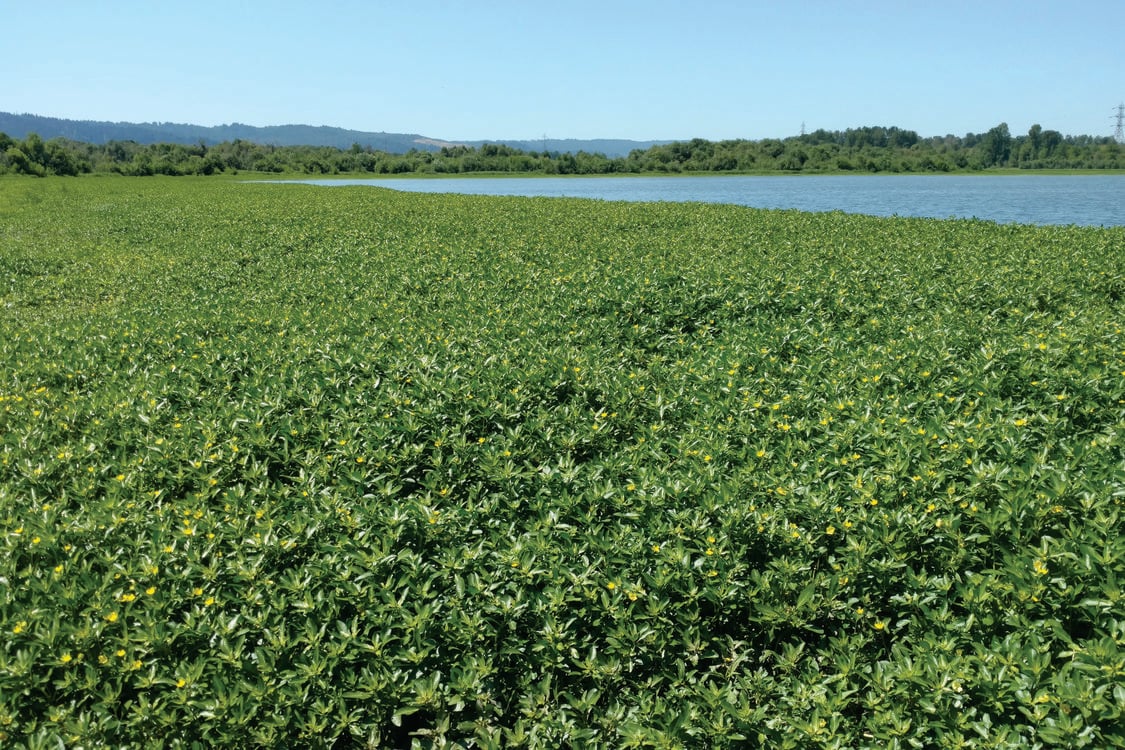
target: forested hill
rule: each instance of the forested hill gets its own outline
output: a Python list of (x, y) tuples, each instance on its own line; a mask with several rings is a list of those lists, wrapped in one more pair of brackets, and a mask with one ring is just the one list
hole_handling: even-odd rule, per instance
[(34, 132), (46, 141), (58, 137), (99, 145), (115, 141), (131, 141), (141, 144), (171, 143), (216, 145), (226, 141), (244, 140), (265, 145), (284, 146), (322, 146), (345, 149), (355, 143), (389, 153), (405, 153), (413, 149), (431, 151), (439, 150), (445, 143), (414, 134), (363, 132), (339, 128), (302, 125), (288, 125), (260, 127), (236, 123), (209, 127), (189, 124), (160, 122), (140, 123), (67, 120), (28, 114), (0, 113), (0, 131), (18, 139)]
[(645, 149), (666, 141), (638, 141), (615, 139), (582, 140), (545, 138), (536, 140), (450, 141), (413, 134), (359, 131), (327, 126), (289, 125), (261, 127), (237, 123), (213, 126), (161, 122), (139, 123), (70, 120), (35, 115), (0, 112), (0, 131), (11, 137), (22, 139), (33, 132), (45, 140), (61, 138), (98, 145), (116, 141), (130, 141), (140, 144), (172, 143), (210, 146), (237, 140), (272, 146), (313, 146), (347, 149), (356, 144), (363, 148), (391, 154), (403, 154), (413, 151), (436, 152), (445, 147), (458, 145), (475, 146), (496, 143), (523, 150), (538, 150), (565, 153), (591, 152), (613, 157), (624, 156), (636, 149)]

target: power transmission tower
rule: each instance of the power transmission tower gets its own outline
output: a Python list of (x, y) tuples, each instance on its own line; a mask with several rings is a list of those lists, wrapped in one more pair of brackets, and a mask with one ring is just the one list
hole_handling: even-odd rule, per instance
[(1118, 105), (1116, 109), (1116, 127), (1114, 137), (1118, 143), (1125, 144), (1125, 103)]

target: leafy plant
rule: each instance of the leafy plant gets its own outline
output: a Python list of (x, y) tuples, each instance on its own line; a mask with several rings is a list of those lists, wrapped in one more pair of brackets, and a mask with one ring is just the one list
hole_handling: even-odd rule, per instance
[(1121, 746), (1124, 544), (1121, 540), (1125, 363), (1120, 286), (1125, 274), (1125, 231), (758, 211), (739, 207), (432, 195), (208, 181), (95, 179), (0, 182), (0, 734), (12, 744), (283, 746), (972, 747)]

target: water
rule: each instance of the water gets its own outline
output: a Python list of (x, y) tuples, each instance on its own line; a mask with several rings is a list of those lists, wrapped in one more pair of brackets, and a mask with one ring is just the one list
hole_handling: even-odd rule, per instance
[(499, 195), (571, 197), (631, 201), (692, 201), (734, 204), (765, 208), (833, 211), (888, 216), (979, 218), (1003, 223), (1068, 224), (1095, 226), (1125, 226), (1125, 175), (1035, 175), (860, 175), (595, 177), (467, 177), (432, 179), (322, 179), (297, 181), (320, 185), (368, 185), (404, 191)]

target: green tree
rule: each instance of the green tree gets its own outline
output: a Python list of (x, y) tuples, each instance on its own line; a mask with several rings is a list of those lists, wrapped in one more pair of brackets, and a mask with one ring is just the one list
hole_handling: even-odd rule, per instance
[(1028, 142), (1031, 159), (1038, 159), (1040, 155), (1040, 150), (1043, 144), (1042, 129), (1041, 125), (1037, 124), (1033, 124), (1029, 130), (1027, 142)]
[(26, 154), (28, 159), (37, 164), (45, 167), (47, 163), (47, 157), (45, 144), (41, 137), (35, 133), (29, 133), (22, 144), (22, 151)]
[(983, 138), (980, 145), (980, 152), (982, 164), (986, 167), (1006, 165), (1011, 154), (1012, 140), (1007, 123), (1002, 123), (988, 131)]
[(23, 174), (37, 176), (45, 176), (45, 170), (41, 165), (34, 162), (19, 148), (15, 146), (11, 146), (6, 150), (5, 154), (7, 161), (13, 170), (18, 174)]
[(52, 139), (45, 147), (46, 166), (52, 174), (71, 176), (77, 175), (80, 170), (79, 163), (70, 149), (59, 139)]
[(1042, 132), (1042, 155), (1048, 157), (1053, 156), (1058, 148), (1062, 145), (1064, 140), (1062, 135), (1058, 131), (1052, 130), (1048, 130)]

